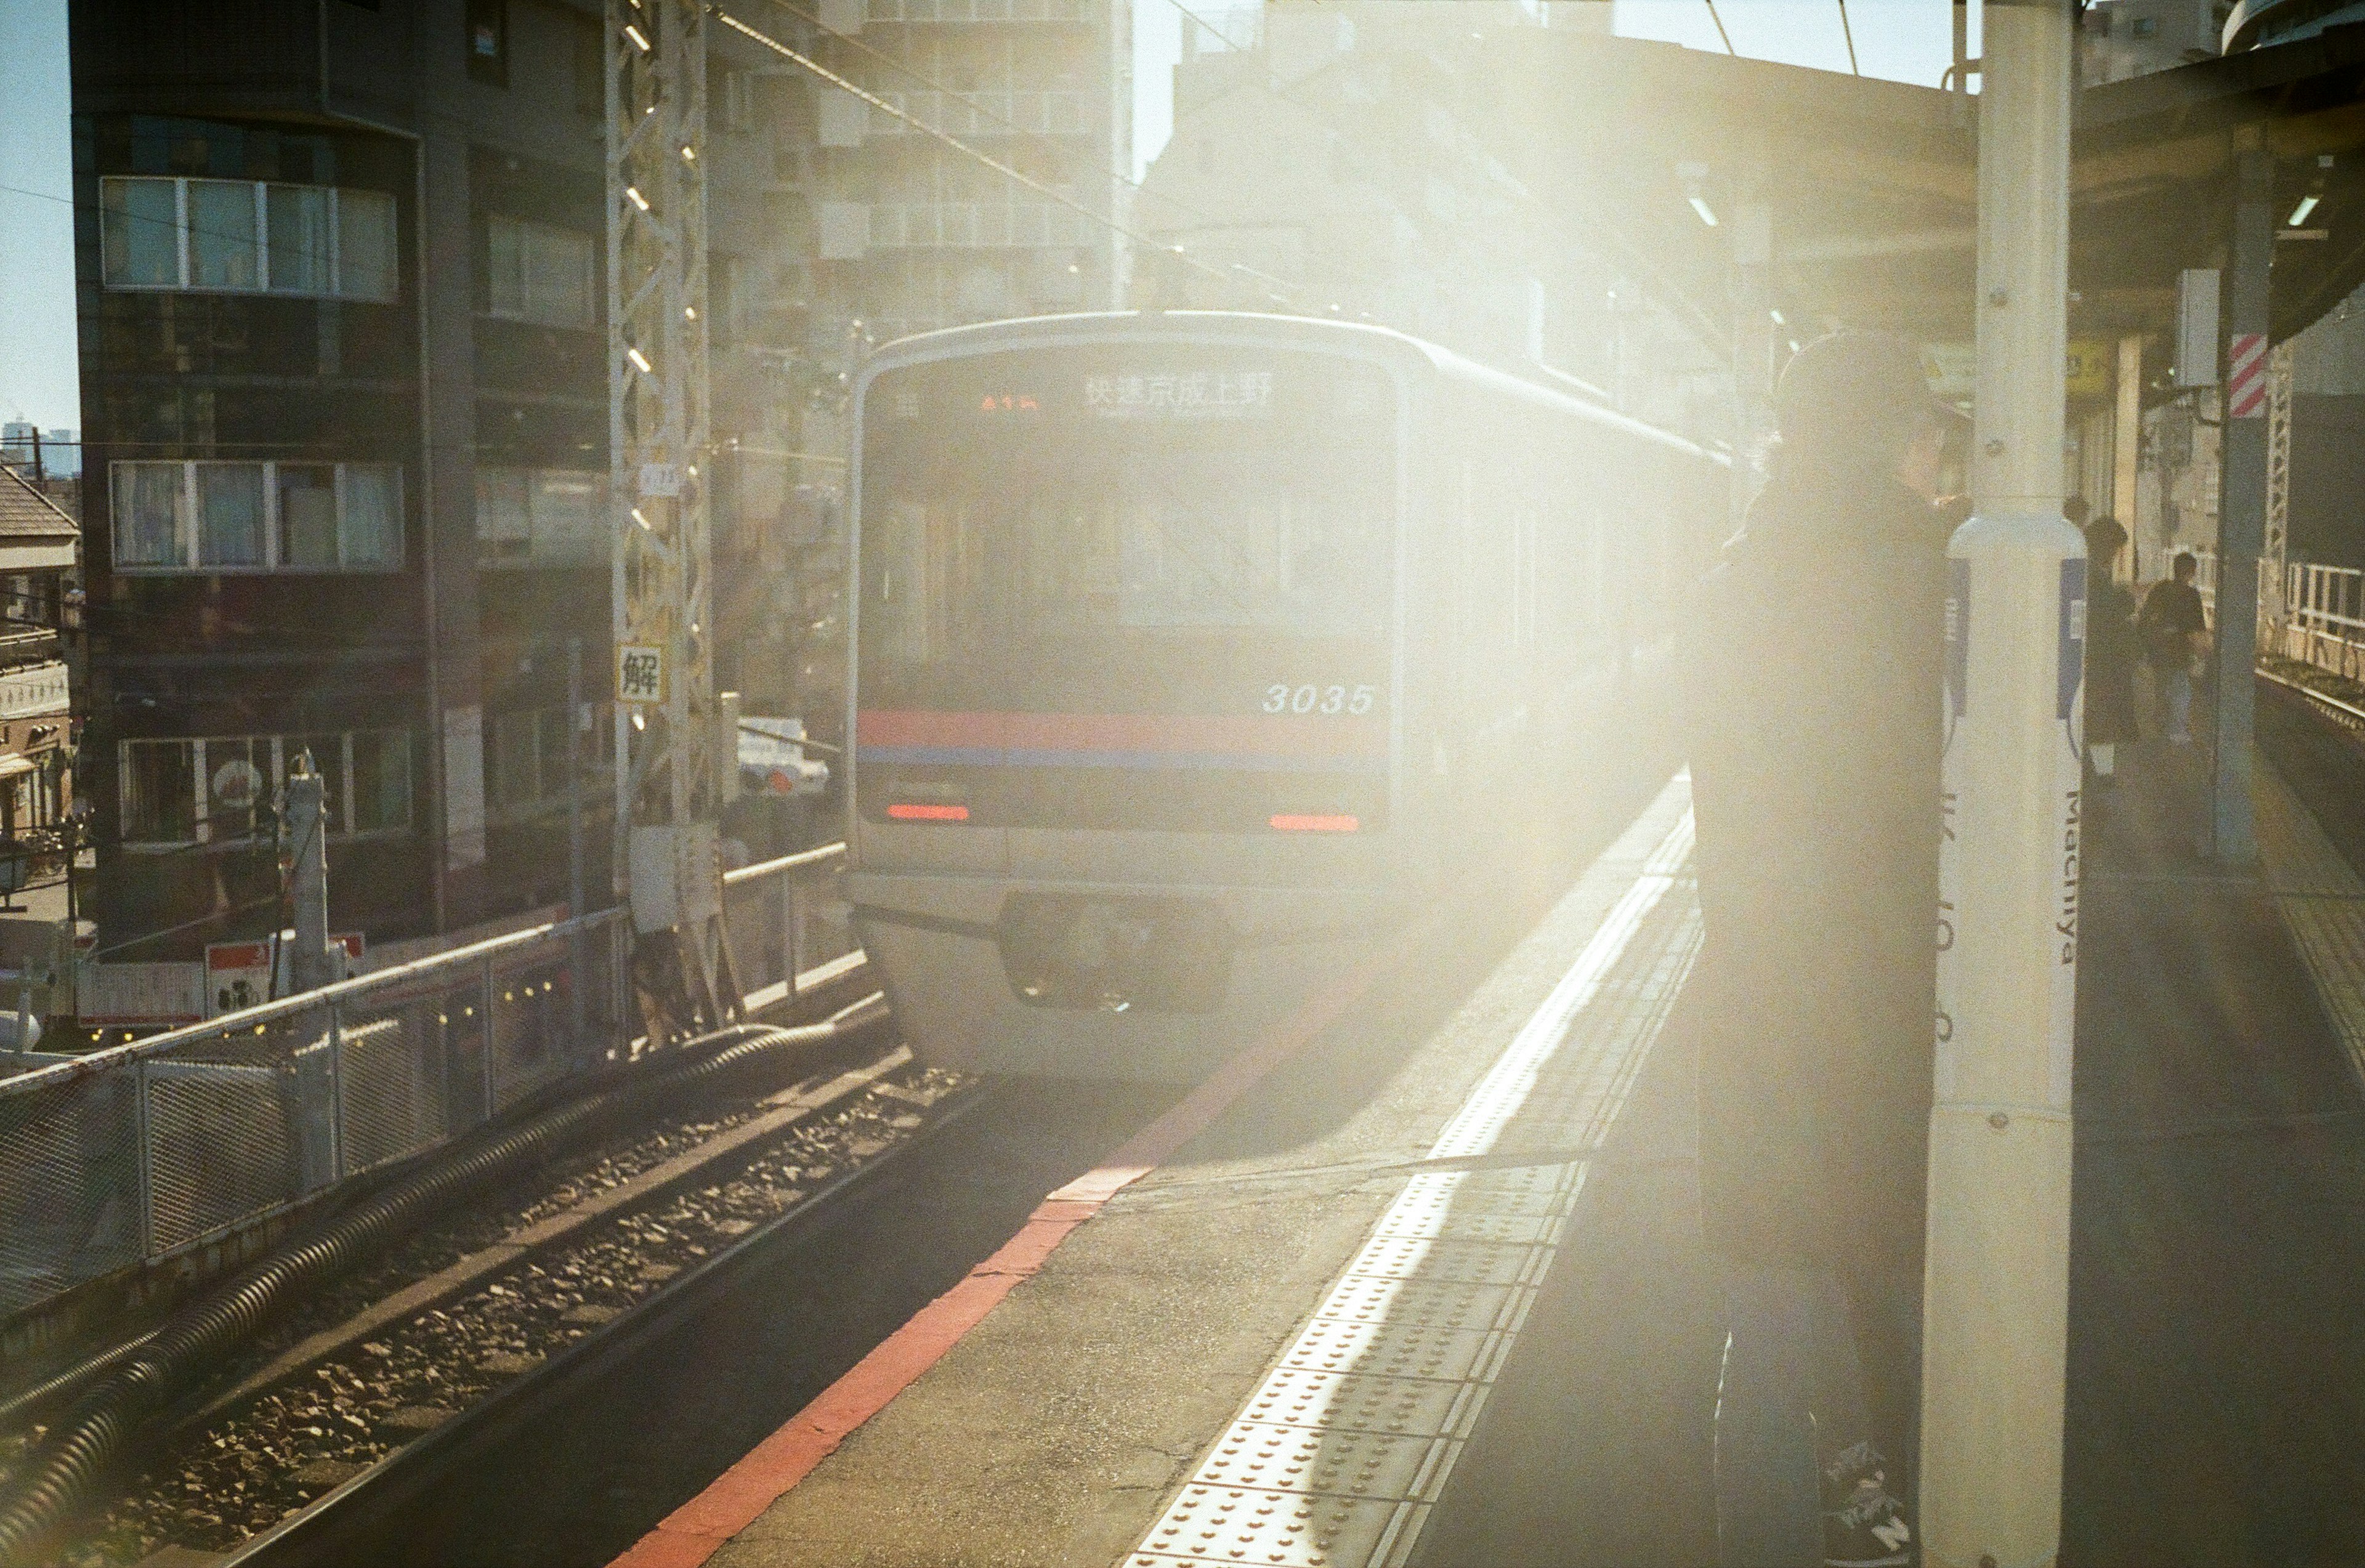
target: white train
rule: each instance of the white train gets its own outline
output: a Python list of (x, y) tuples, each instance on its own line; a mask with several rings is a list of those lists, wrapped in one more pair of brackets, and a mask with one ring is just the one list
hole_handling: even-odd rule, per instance
[(1318, 986), (1451, 892), (1531, 869), (1593, 779), (1634, 756), (1667, 708), (1665, 627), (1725, 525), (1724, 465), (1695, 444), (1385, 329), (1291, 318), (1191, 312), (1056, 317), (948, 330), (889, 345), (858, 379), (851, 540), (855, 599), (848, 830), (856, 918), (907, 1038), (925, 1059), (997, 1071), (1189, 1081), (1258, 1037)]

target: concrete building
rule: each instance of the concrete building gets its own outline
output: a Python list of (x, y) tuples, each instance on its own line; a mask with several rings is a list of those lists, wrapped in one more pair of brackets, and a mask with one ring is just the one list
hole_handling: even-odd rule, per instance
[(2082, 81), (2090, 86), (2169, 69), (2218, 54), (2229, 8), (2228, 0), (2092, 0), (2082, 12), (2079, 56)]
[(1139, 230), (1161, 245), (1178, 247), (1196, 266), (1161, 263), (1147, 291), (1195, 306), (1334, 314), (1398, 327), (1493, 364), (1544, 365), (1591, 384), (1621, 408), (1705, 436), (1721, 434), (1731, 386), (1714, 353), (1687, 338), (1621, 269), (1572, 239), (1487, 149), (1501, 126), (1474, 126), (1465, 116), (1481, 95), (1477, 47), (1494, 34), (1608, 29), (1606, 7), (1532, 7), (1505, 0), (1474, 0), (1451, 6), (1407, 6), (1383, 0), (1273, 0), (1261, 11), (1203, 13), (1210, 25), (1187, 24), (1184, 58), (1175, 72), (1173, 138), (1149, 171), (1136, 209)]
[[(378, 939), (451, 930), (566, 897), (566, 780), (581, 734), (593, 896), (604, 894), (611, 786), (603, 771), (610, 612), (601, 46), (597, 0), (243, 0), (236, 6), (161, 11), (129, 0), (73, 0), (71, 12), (94, 717), (84, 755), (100, 850), (92, 907), (108, 940), (170, 931), (127, 958), (189, 959), (207, 943), (273, 928), (278, 885), (270, 803), (295, 756), (308, 747), (329, 776), (335, 921)], [(777, 386), (724, 379), (714, 426), (724, 444), (793, 450), (800, 431), (748, 420)], [(718, 245), (718, 364), (774, 308)], [(742, 224), (775, 178), (769, 164), (719, 195), (714, 228), (760, 253), (768, 235)], [(565, 707), (567, 641), (580, 639), (595, 725), (586, 733)], [(723, 35), (712, 73), (718, 85), (751, 66), (753, 50)], [(752, 162), (751, 137), (717, 139), (718, 163)], [(740, 526), (735, 489), (718, 504), (718, 535)]]
[(73, 686), (61, 641), (66, 612), (64, 585), (78, 562), (79, 532), (73, 519), (15, 467), (0, 466), (0, 894), (11, 896), (29, 887), (57, 882), (65, 875), (75, 843), (73, 754), (75, 722)]
[(812, 39), (823, 62), (918, 122), (1004, 160), (1075, 207), (1026, 188), (863, 100), (809, 77), (800, 79), (804, 105), (771, 118), (779, 127), (811, 125), (811, 151), (797, 171), (810, 224), (803, 256), (807, 352), (823, 354), (957, 322), (1112, 305), (1118, 297), (1125, 253), (1103, 218), (1122, 218), (1121, 189), (1131, 164), (1131, 0), (822, 0)]

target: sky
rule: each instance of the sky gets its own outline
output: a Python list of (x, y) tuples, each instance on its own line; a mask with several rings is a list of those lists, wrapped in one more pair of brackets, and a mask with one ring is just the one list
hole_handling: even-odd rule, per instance
[[(9, 111), (0, 115), (0, 419), (28, 418), (44, 429), (80, 426), (74, 340), (65, 16), (67, 0), (0, 0), (0, 101)], [(1850, 69), (1838, 0), (1718, 0), (1712, 17), (1708, 0), (1551, 0), (1559, 6), (1612, 5), (1615, 31), (1721, 53), (1719, 17), (1741, 55), (1832, 71)], [(1863, 73), (1935, 86), (1951, 56), (1949, 0), (1850, 0), (1846, 9)], [(1136, 174), (1144, 169), (1171, 134), (1171, 69), (1179, 58), (1184, 18), (1173, 0), (1135, 0)], [(1191, 0), (1190, 9), (1218, 26), (1251, 0)], [(1457, 0), (1406, 0), (1409, 3), (1452, 4)]]

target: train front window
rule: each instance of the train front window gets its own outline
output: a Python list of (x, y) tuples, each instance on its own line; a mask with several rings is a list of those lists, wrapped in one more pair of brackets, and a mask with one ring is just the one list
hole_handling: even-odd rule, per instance
[[(860, 743), (869, 762), (902, 767), (896, 781), (951, 786), (976, 812), (1013, 821), (1142, 820), (1144, 808), (1111, 804), (1133, 786), (1111, 776), (1155, 771), (1169, 799), (1148, 813), (1171, 826), (1241, 825), (1354, 796), (1370, 810), (1368, 789), (1307, 789), (1299, 775), (1384, 774), (1395, 528), (1394, 394), (1377, 368), (1306, 355), (1203, 351), (1146, 369), (1106, 350), (1003, 355), (881, 375), (867, 398), (861, 528)], [(1015, 737), (1007, 722), (1022, 714), (1040, 721)]]

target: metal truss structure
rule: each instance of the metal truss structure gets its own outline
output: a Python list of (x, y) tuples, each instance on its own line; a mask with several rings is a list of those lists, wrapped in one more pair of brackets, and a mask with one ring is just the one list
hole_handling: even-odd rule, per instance
[(2284, 621), (2292, 405), (2293, 344), (2288, 340), (2273, 348), (2270, 355), (2267, 421), (2267, 491), (2263, 535), (2259, 566), (2261, 622), (2279, 629)]
[(606, 0), (608, 348), (616, 696), (617, 892), (629, 895), (641, 941), (634, 967), (653, 1041), (736, 1013), (739, 1002), (722, 929), (718, 830), (723, 762), (712, 651), (706, 120), (707, 28), (702, 0)]

